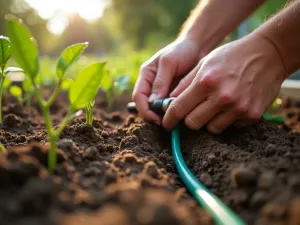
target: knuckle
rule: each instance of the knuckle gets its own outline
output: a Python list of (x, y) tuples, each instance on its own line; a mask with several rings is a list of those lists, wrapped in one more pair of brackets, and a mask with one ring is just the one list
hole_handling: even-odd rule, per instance
[(198, 125), (195, 120), (190, 116), (187, 116), (184, 120), (185, 123), (187, 127), (193, 130), (197, 130), (200, 129), (199, 123)]
[(231, 92), (224, 92), (220, 93), (220, 94), (218, 98), (218, 104), (221, 105), (227, 105), (234, 104), (235, 102), (235, 97), (233, 93)]
[(221, 79), (218, 72), (212, 71), (210, 71), (210, 72), (201, 77), (197, 80), (197, 85), (209, 90), (218, 87), (221, 81)]
[(238, 114), (247, 114), (249, 110), (249, 104), (237, 104), (235, 107), (235, 112)]
[(168, 108), (168, 112), (171, 117), (175, 119), (180, 119), (180, 115), (178, 107), (176, 104), (172, 104), (172, 102)]
[(156, 77), (155, 82), (154, 80), (153, 87), (151, 87), (155, 90), (159, 90), (164, 88), (165, 84), (164, 80), (162, 78), (158, 77)]
[(247, 117), (251, 120), (259, 120), (261, 118), (262, 114), (263, 113), (259, 110), (253, 110), (249, 112), (248, 113)]
[(172, 58), (170, 56), (166, 55), (162, 55), (160, 59), (161, 63), (164, 64), (171, 64), (172, 62)]

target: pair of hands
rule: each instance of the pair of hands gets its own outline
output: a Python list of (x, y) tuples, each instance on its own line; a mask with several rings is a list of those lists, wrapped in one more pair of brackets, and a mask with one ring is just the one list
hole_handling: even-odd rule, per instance
[[(278, 94), (282, 83), (286, 76), (282, 61), (276, 49), (271, 42), (257, 34), (253, 33), (245, 37), (217, 48), (207, 55), (201, 52), (201, 48), (196, 41), (186, 38), (178, 40), (163, 49), (142, 65), (139, 78), (133, 92), (133, 99), (141, 116), (162, 126), (167, 130), (171, 130), (182, 118), (189, 128), (197, 130), (206, 125), (209, 131), (216, 134), (220, 133), (233, 123), (245, 125), (260, 119), (264, 111), (266, 111)], [(169, 96), (177, 98), (170, 105), (163, 118), (161, 118), (149, 109), (149, 102)]]

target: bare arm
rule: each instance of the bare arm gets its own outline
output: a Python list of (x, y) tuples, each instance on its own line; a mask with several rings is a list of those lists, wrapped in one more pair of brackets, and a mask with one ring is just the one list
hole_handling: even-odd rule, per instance
[(201, 0), (184, 25), (182, 31), (180, 35), (192, 39), (197, 40), (202, 47), (203, 51), (207, 54), (221, 42), (223, 38), (231, 32), (248, 16), (266, 0), (249, 0), (245, 1), (237, 0)]
[(300, 0), (296, 0), (278, 14), (272, 18), (267, 22), (255, 31), (256, 34), (266, 39), (275, 46), (278, 52), (281, 57), (287, 76), (294, 72), (300, 68)]

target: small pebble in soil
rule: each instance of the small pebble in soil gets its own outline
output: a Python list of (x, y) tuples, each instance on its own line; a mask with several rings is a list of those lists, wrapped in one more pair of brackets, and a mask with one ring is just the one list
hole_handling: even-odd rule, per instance
[(231, 201), (233, 205), (241, 205), (246, 203), (249, 199), (249, 195), (246, 190), (242, 189), (235, 191), (232, 195), (231, 197)]
[(209, 188), (212, 187), (212, 177), (207, 173), (202, 173), (200, 176), (200, 180), (205, 186)]
[(19, 117), (14, 114), (7, 114), (9, 115), (5, 115), (3, 119), (3, 124), (7, 126), (16, 126), (21, 123), (21, 121)]
[(260, 208), (269, 200), (268, 195), (265, 191), (259, 191), (255, 193), (254, 193), (252, 197), (251, 198), (250, 203), (251, 207), (256, 208), (254, 209)]
[(101, 136), (104, 138), (108, 138), (109, 136), (108, 132), (104, 131), (102, 131)]
[(268, 171), (263, 173), (262, 173), (259, 178), (258, 181), (258, 188), (262, 189), (267, 190), (271, 188), (275, 179), (275, 175), (272, 171)]
[(240, 186), (247, 186), (256, 184), (257, 178), (257, 176), (253, 170), (249, 168), (237, 168), (232, 171), (232, 181), (235, 185)]
[(98, 151), (96, 147), (95, 146), (91, 146), (93, 147), (89, 147), (88, 150), (87, 148), (83, 154), (83, 157), (86, 159), (92, 160), (97, 158)]
[(213, 166), (214, 165), (217, 163), (217, 159), (215, 155), (213, 154), (209, 154), (207, 158), (208, 163)]

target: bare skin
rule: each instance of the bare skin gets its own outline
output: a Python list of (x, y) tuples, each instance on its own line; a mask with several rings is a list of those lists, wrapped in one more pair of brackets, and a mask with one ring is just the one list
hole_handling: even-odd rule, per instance
[(171, 82), (176, 78), (182, 78), (197, 65), (200, 59), (206, 55), (220, 43), (224, 38), (230, 32), (245, 18), (265, 0), (252, 0), (247, 2), (238, 0), (206, 0), (200, 2), (186, 23), (178, 38), (172, 43), (157, 53), (150, 59), (141, 66), (139, 78), (135, 86), (133, 93), (133, 99), (141, 116), (146, 119), (154, 122), (160, 125), (162, 120), (161, 118), (149, 109), (149, 102), (153, 102), (156, 99), (167, 97), (170, 92)]
[[(171, 104), (163, 119), (162, 125), (168, 130), (174, 127), (180, 120), (184, 120), (187, 126), (193, 129), (199, 129), (205, 125), (207, 125), (208, 130), (213, 133), (220, 133), (233, 123), (238, 121), (243, 124), (247, 124), (259, 119), (268, 108), (278, 94), (282, 83), (289, 74), (300, 68), (300, 10), (300, 0), (298, 0), (268, 21), (255, 31), (247, 36), (237, 41), (232, 42), (216, 49), (200, 60), (200, 61), (180, 82), (170, 95), (177, 97)], [(186, 34), (192, 32), (199, 18), (195, 15), (193, 21)], [(153, 94), (153, 88), (150, 84), (150, 90), (145, 91), (144, 94), (151, 93), (151, 86)], [(140, 90), (141, 86), (138, 82), (135, 90)], [(139, 96), (138, 91), (134, 93), (134, 97)], [(198, 36), (194, 34), (195, 36), (187, 35), (185, 37), (193, 37)], [(141, 103), (136, 100), (137, 105)], [(220, 15), (216, 13), (213, 15)], [(211, 2), (217, 2), (217, 0)]]

